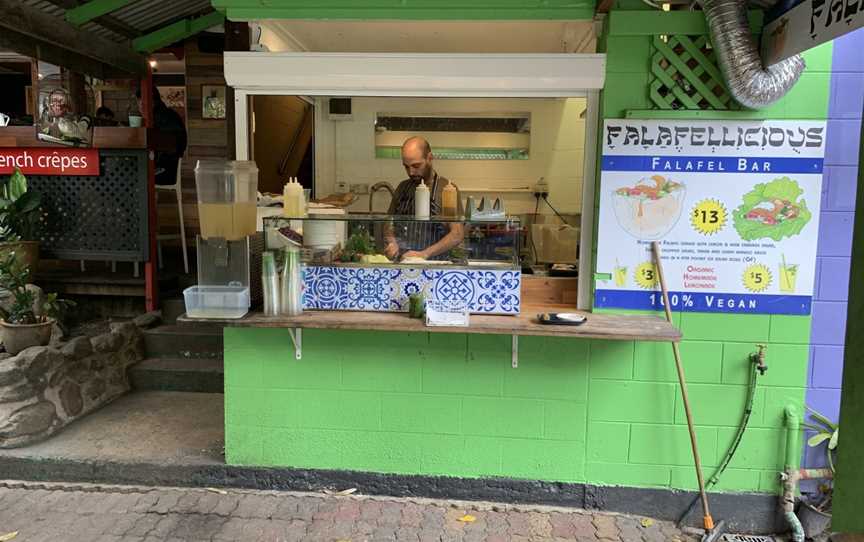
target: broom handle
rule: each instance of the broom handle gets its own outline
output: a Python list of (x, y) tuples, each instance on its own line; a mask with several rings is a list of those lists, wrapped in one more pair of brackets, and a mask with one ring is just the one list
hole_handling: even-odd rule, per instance
[[(678, 342), (671, 342), (685, 411), (692, 450), (703, 511), (705, 528), (709, 530), (713, 528), (713, 520), (710, 513), (703, 475), (700, 455), (699, 454), (690, 405), (685, 376), (681, 361)], [(656, 263), (656, 269), (661, 288), (664, 309), (667, 321), (672, 324), (672, 317), (668, 293), (662, 267), (659, 243), (656, 241), (652, 241), (652, 250)]]

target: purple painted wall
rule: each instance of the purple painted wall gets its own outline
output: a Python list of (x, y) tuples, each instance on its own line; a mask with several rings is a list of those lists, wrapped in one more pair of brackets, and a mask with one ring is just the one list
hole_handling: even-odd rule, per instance
[[(817, 250), (817, 272), (813, 309), (807, 401), (808, 405), (836, 421), (839, 414), (840, 397), (854, 209), (859, 157), (859, 145), (864, 93), (864, 28), (834, 41), (828, 124), (827, 145), (821, 207), (819, 240)], [(824, 451), (805, 448), (805, 463), (810, 466), (824, 465)]]

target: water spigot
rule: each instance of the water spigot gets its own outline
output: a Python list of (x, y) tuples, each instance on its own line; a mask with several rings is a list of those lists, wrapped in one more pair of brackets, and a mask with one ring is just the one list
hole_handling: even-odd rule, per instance
[(767, 346), (763, 344), (757, 344), (758, 352), (750, 353), (750, 359), (751, 363), (755, 363), (760, 375), (764, 375), (767, 371), (768, 367), (765, 361), (765, 351)]

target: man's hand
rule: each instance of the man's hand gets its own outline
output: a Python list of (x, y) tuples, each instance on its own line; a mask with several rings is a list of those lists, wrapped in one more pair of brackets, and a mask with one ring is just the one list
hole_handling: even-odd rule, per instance
[(428, 254), (424, 251), (408, 251), (403, 254), (402, 259), (412, 257), (417, 258), (428, 259)]
[(390, 259), (394, 259), (398, 254), (399, 250), (399, 245), (394, 241), (390, 241), (386, 246), (384, 250), (386, 256), (390, 258)]

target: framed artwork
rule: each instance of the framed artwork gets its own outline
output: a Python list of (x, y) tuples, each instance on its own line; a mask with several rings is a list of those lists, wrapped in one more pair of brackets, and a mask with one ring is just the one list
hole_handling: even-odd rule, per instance
[(185, 122), (186, 116), (186, 90), (185, 86), (161, 86), (157, 88), (163, 102), (171, 109), (177, 112)]
[(202, 85), (202, 119), (226, 119), (226, 87), (222, 85)]

